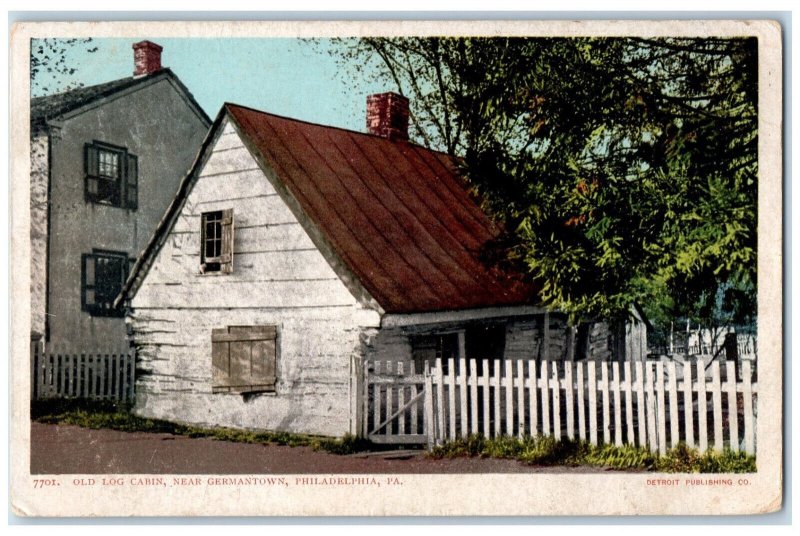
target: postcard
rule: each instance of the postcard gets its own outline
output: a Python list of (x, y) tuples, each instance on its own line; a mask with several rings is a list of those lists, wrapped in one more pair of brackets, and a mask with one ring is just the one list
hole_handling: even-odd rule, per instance
[(11, 42), (12, 507), (19, 516), (461, 516), (762, 514), (782, 506), (782, 37), (779, 23), (765, 20), (587, 21), (173, 22), (16, 23)]

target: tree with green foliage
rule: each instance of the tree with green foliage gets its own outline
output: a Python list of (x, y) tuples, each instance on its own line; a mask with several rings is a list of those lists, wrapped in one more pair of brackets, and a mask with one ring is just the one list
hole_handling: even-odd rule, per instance
[(624, 319), (638, 302), (653, 319), (687, 317), (701, 323), (718, 322), (723, 316), (732, 322), (751, 322), (755, 313), (756, 281), (757, 138), (757, 43), (755, 39), (679, 38), (403, 38), (343, 40), (339, 49), (344, 73), (351, 65), (391, 83), (412, 100), (413, 139), (462, 158), (465, 173), (495, 216), (506, 225), (507, 235), (498, 244), (508, 262), (517, 263), (541, 284), (543, 303), (569, 313), (572, 318)]

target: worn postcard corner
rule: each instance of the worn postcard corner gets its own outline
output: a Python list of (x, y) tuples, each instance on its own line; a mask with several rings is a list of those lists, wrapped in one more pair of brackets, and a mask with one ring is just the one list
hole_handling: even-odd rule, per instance
[(11, 41), (12, 459), (12, 508), (18, 516), (232, 516), (714, 515), (771, 513), (782, 506), (782, 52), (780, 24), (773, 21), (585, 21), (179, 22), (17, 23)]

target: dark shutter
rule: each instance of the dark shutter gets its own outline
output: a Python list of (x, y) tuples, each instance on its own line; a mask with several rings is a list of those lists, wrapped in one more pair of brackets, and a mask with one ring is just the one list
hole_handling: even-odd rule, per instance
[(136, 155), (127, 154), (125, 185), (125, 205), (127, 208), (135, 210), (138, 206), (138, 159)]
[(91, 254), (82, 254), (81, 259), (81, 282), (82, 280), (81, 293), (82, 309), (91, 312), (93, 311), (96, 304), (95, 287), (95, 257)]
[(234, 249), (234, 221), (232, 209), (227, 209), (222, 211), (222, 222), (221, 224), (222, 236), (220, 262), (220, 270), (224, 273), (233, 273)]
[(277, 350), (276, 351), (277, 331), (276, 326), (229, 326), (229, 328), (212, 329), (212, 391), (238, 393), (275, 391)]
[(98, 147), (88, 143), (84, 145), (84, 161), (85, 183), (85, 199), (89, 201), (93, 201), (97, 200), (100, 192), (100, 188), (98, 176), (99, 174), (99, 152)]

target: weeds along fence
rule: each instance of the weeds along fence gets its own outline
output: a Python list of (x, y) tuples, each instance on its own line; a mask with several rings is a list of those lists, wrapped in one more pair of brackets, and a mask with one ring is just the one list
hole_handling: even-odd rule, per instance
[(704, 451), (708, 449), (756, 452), (757, 387), (751, 363), (745, 360), (737, 380), (737, 363), (715, 361), (708, 365), (702, 361), (680, 364), (673, 362), (593, 362), (503, 361), (453, 359), (418, 372), (410, 362), (372, 362), (365, 365), (362, 399), (362, 434), (372, 441), (386, 443), (423, 443), (429, 446), (479, 433), (486, 437), (540, 435), (584, 440), (594, 444), (637, 445), (662, 453), (681, 442)]
[(31, 344), (31, 400), (62, 398), (106, 399), (126, 402), (134, 400), (135, 370), (135, 361), (133, 352), (122, 350), (114, 352), (90, 354), (49, 350), (41, 343), (35, 342)]

